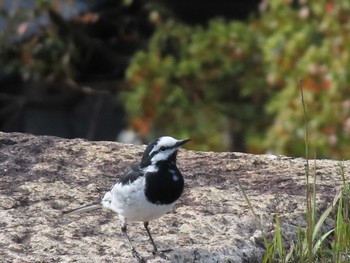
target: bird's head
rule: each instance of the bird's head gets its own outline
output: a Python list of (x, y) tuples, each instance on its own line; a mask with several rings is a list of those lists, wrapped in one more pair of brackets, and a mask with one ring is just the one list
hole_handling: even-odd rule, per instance
[(191, 140), (187, 139), (178, 140), (172, 137), (168, 136), (163, 136), (149, 143), (144, 153), (140, 164), (140, 168), (144, 168), (151, 165), (156, 166), (158, 162), (169, 161), (173, 161), (175, 165), (177, 150), (184, 144)]

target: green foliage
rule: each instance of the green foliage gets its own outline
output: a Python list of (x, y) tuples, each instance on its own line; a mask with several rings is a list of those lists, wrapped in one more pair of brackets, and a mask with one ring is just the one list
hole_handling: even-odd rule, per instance
[[(171, 20), (161, 23), (162, 19), (156, 11), (154, 18), (158, 28), (150, 41), (147, 50), (136, 52), (126, 73), (127, 91), (122, 94), (130, 123), (143, 137), (154, 137), (163, 134), (193, 138), (191, 148), (203, 150), (241, 150), (255, 153), (270, 152), (302, 157), (304, 151), (303, 130), (303, 113), (300, 107), (297, 80), (303, 78), (304, 97), (310, 115), (309, 130), (310, 149), (319, 157), (348, 158), (350, 151), (350, 73), (349, 69), (350, 53), (350, 5), (348, 0), (313, 0), (307, 1), (263, 0), (260, 6), (261, 12), (259, 16), (244, 22), (233, 22), (217, 19), (210, 21), (207, 26), (187, 26)], [(0, 15), (6, 19), (8, 29), (0, 33), (0, 66), (7, 74), (18, 73), (26, 80), (76, 81), (85, 67), (85, 63), (94, 52), (92, 40), (84, 38), (82, 32), (61, 21), (55, 10), (59, 9), (58, 1), (36, 0), (36, 9), (29, 12), (19, 11), (8, 13), (2, 9)], [(37, 17), (48, 13), (53, 26), (42, 28), (41, 33), (23, 42), (8, 41), (23, 34), (28, 19)]]
[(236, 149), (227, 147), (224, 134), (243, 134), (247, 152), (273, 152), (295, 156), (302, 156), (304, 151), (303, 130), (303, 112), (301, 111), (297, 84), (299, 77), (303, 77), (305, 102), (310, 106), (310, 148), (316, 151), (318, 157), (347, 158), (350, 151), (350, 73), (349, 69), (350, 49), (350, 36), (348, 32), (350, 25), (350, 5), (348, 0), (332, 1), (327, 0), (299, 1), (274, 0), (261, 2), (261, 14), (247, 22), (228, 22), (221, 20), (212, 20), (207, 27), (190, 27), (172, 22), (160, 26), (151, 41), (147, 50), (137, 53), (132, 61), (127, 73), (127, 81), (131, 91), (124, 95), (131, 123), (142, 135), (168, 133), (178, 136), (189, 136), (195, 138), (193, 146), (204, 150), (210, 149), (215, 150)]
[(258, 137), (260, 133), (256, 130), (263, 121), (261, 109), (266, 93), (263, 84), (261, 59), (258, 52), (259, 48), (253, 34), (247, 26), (242, 23), (235, 22), (227, 23), (221, 20), (212, 20), (207, 28), (199, 27), (191, 27), (175, 23), (171, 21), (159, 27), (151, 40), (147, 51), (140, 51), (135, 55), (127, 72), (127, 79), (131, 91), (124, 94), (129, 117), (133, 126), (145, 136), (152, 131), (152, 135), (167, 134), (174, 134), (180, 137), (191, 137), (193, 145), (198, 149), (205, 150), (226, 150), (230, 147), (223, 141), (224, 133), (239, 132), (246, 132)]
[[(299, 85), (304, 117), (304, 132), (305, 148), (306, 164), (305, 168), (306, 188), (306, 229), (302, 229), (298, 225), (298, 238), (295, 245), (294, 243), (287, 254), (282, 243), (282, 234), (278, 216), (276, 213), (275, 234), (273, 240), (270, 244), (266, 245), (266, 251), (263, 260), (264, 263), (273, 262), (296, 262), (300, 263), (327, 262), (349, 262), (350, 237), (349, 216), (349, 185), (345, 180), (345, 172), (343, 162), (340, 166), (340, 176), (343, 182), (343, 188), (339, 195), (336, 196), (332, 204), (321, 215), (317, 223), (316, 222), (316, 158), (314, 162), (313, 186), (312, 191), (309, 183), (310, 167), (309, 169), (308, 148), (309, 143), (308, 134), (308, 116), (304, 96), (303, 88), (299, 80)], [(325, 233), (322, 233), (322, 228), (326, 219), (330, 216), (337, 202), (338, 204), (338, 211), (336, 215), (336, 225), (333, 229), (329, 230)], [(335, 232), (335, 237), (332, 242), (327, 242)], [(345, 201), (343, 206), (343, 197)]]
[(302, 76), (306, 104), (310, 107), (309, 111), (310, 119), (309, 128), (310, 148), (316, 149), (318, 157), (327, 157), (342, 158), (349, 156), (350, 138), (350, 103), (349, 98), (350, 92), (349, 85), (350, 81), (349, 64), (350, 36), (347, 31), (350, 26), (350, 5), (348, 0), (332, 1), (325, 0), (315, 1), (298, 1), (294, 6), (283, 0), (274, 0), (263, 12), (260, 18), (252, 21), (251, 26), (259, 35), (269, 89), (274, 90), (274, 95), (269, 101), (266, 107), (267, 111), (275, 116), (273, 125), (267, 129), (266, 148), (275, 152), (299, 156), (303, 153), (303, 113), (299, 109), (300, 104), (296, 87), (298, 78)]

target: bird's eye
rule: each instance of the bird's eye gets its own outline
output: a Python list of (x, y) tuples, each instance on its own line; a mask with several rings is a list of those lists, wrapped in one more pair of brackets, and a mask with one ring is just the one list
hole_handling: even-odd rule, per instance
[(165, 151), (166, 149), (166, 147), (162, 146), (162, 148), (161, 146), (159, 150), (161, 151)]

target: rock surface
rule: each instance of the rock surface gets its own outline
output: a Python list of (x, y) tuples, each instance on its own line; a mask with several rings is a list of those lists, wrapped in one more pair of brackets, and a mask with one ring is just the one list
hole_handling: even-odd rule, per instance
[[(127, 244), (120, 231), (120, 223), (117, 215), (111, 211), (101, 210), (70, 216), (61, 216), (62, 211), (98, 201), (103, 195), (126, 170), (129, 164), (139, 161), (145, 147), (109, 142), (90, 142), (79, 139), (69, 140), (60, 138), (14, 133), (0, 133), (0, 262), (137, 262), (132, 257)], [(158, 247), (174, 249), (168, 255), (172, 262), (260, 262), (264, 251), (264, 246), (257, 222), (253, 216), (237, 184), (236, 178), (240, 181), (257, 213), (261, 218), (266, 234), (272, 235), (274, 227), (274, 218), (277, 211), (282, 225), (285, 244), (290, 245), (297, 232), (298, 225), (305, 226), (305, 159), (270, 155), (254, 155), (238, 153), (220, 153), (180, 150), (178, 158), (178, 166), (185, 176), (186, 188), (184, 193), (173, 212), (149, 224)], [(324, 160), (317, 160), (316, 164), (318, 209), (321, 213), (333, 199), (341, 185), (338, 161)], [(168, 262), (160, 258), (152, 256), (150, 244), (141, 223), (131, 223), (129, 227), (129, 232), (139, 252), (150, 262)], [(344, 162), (346, 176), (348, 176), (349, 162)], [(332, 227), (332, 220), (327, 220), (326, 227)]]

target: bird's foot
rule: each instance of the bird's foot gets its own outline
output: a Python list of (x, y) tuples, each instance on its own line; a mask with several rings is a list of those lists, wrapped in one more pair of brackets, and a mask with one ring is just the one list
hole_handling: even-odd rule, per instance
[(146, 263), (146, 261), (137, 251), (133, 249), (131, 252), (132, 252), (133, 257), (135, 257), (138, 261), (140, 263)]
[(157, 250), (153, 250), (152, 253), (155, 257), (156, 255), (166, 260), (170, 260), (170, 258), (164, 253), (168, 253), (172, 251), (172, 249), (164, 249), (160, 250), (156, 249)]

